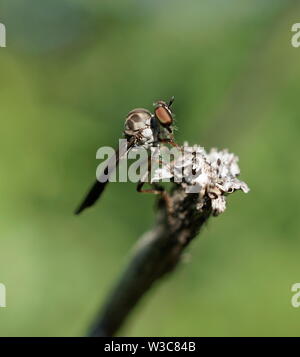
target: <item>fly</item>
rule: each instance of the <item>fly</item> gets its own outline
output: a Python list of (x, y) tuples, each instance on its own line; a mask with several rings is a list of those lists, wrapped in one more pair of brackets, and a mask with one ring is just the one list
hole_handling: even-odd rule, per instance
[[(116, 149), (116, 154), (111, 157), (106, 167), (103, 171), (99, 178), (93, 185), (88, 192), (86, 196), (75, 212), (75, 214), (79, 214), (85, 209), (94, 205), (102, 194), (109, 180), (108, 174), (113, 163), (113, 170), (119, 165), (120, 159), (126, 156), (129, 151), (135, 147), (141, 146), (147, 149), (158, 145), (158, 143), (168, 143), (174, 146), (177, 146), (173, 137), (173, 115), (170, 108), (174, 100), (173, 96), (168, 103), (160, 100), (155, 103), (154, 114), (143, 108), (138, 108), (131, 111), (126, 116), (123, 133), (126, 139), (125, 145), (117, 150)], [(155, 189), (147, 190), (142, 190), (143, 182), (139, 182), (137, 189), (140, 192), (144, 192), (158, 194), (162, 194), (162, 190)], [(101, 179), (105, 176), (105, 180)]]

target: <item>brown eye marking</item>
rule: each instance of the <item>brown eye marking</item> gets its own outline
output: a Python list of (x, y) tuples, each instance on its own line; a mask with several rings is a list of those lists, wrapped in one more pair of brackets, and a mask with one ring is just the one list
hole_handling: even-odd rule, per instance
[(162, 125), (166, 126), (170, 126), (172, 124), (173, 120), (171, 113), (164, 107), (162, 106), (158, 106), (155, 110), (155, 114), (158, 119)]

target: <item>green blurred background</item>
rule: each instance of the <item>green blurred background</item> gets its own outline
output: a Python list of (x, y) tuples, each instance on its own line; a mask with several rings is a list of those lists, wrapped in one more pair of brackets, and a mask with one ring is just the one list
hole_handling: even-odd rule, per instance
[(134, 312), (119, 335), (140, 336), (296, 336), (300, 334), (300, 310), (291, 306), (291, 284), (300, 282), (299, 241), (299, 194), (300, 66), (300, 50), (291, 46), (291, 25), (300, 21), (300, 3), (295, 1), (279, 0), (134, 1), (130, 0), (0, 0), (0, 20), (7, 28), (7, 48), (0, 48), (1, 175), (0, 180), (0, 281), (6, 285), (8, 308), (0, 308), (0, 336), (83, 336), (127, 259), (131, 248), (141, 234), (153, 224), (155, 197), (137, 194), (133, 183), (111, 184), (99, 204), (78, 217), (72, 213), (94, 178), (97, 162), (95, 152), (102, 145), (114, 146), (122, 130), (124, 116), (134, 107), (152, 108), (152, 101), (176, 95), (174, 108), (178, 125), (177, 140), (200, 144), (206, 147), (225, 147), (239, 155), (243, 179), (252, 189), (248, 196), (238, 192), (229, 198), (227, 211), (218, 218), (213, 218), (189, 248), (190, 261), (179, 268), (176, 273), (155, 286)]

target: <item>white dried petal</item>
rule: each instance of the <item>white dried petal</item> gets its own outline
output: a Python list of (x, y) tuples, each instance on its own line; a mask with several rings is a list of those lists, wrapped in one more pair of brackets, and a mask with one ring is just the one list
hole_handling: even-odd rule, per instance
[[(196, 145), (189, 147), (186, 142), (183, 147), (184, 154), (176, 158), (171, 167), (167, 165), (156, 170), (153, 180), (166, 179), (172, 179), (179, 184), (180, 182), (187, 193), (199, 193), (199, 202), (197, 206), (202, 207), (204, 203), (204, 197), (211, 198), (212, 211), (215, 216), (225, 211), (226, 206), (226, 201), (225, 194), (229, 194), (237, 190), (241, 190), (246, 193), (249, 192), (249, 188), (245, 182), (239, 180), (237, 177), (240, 173), (237, 156), (227, 150), (223, 150), (211, 149), (209, 153), (205, 152), (204, 148)], [(184, 176), (184, 182), (181, 181)]]
[(151, 179), (151, 182), (155, 182), (166, 179), (170, 179), (174, 177), (173, 176), (168, 166), (164, 166), (166, 167), (162, 167), (155, 170), (154, 174)]
[(219, 196), (218, 198), (214, 199), (211, 200), (211, 204), (213, 213), (215, 216), (220, 214), (224, 212), (226, 208), (226, 201), (225, 196)]

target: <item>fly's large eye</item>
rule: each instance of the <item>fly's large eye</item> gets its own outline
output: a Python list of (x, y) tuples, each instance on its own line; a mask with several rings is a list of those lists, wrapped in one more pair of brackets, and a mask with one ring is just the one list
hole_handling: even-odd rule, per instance
[(171, 125), (172, 125), (173, 119), (171, 114), (170, 111), (168, 111), (166, 107), (162, 106), (158, 106), (155, 110), (155, 115), (159, 121), (163, 126), (168, 127)]

